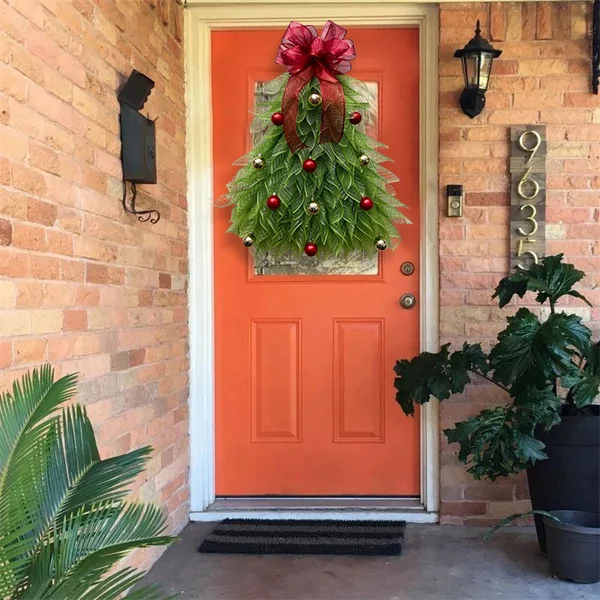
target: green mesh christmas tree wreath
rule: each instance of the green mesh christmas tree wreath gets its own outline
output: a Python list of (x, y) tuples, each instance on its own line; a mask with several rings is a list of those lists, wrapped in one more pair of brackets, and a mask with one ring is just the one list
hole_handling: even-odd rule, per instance
[(394, 223), (409, 222), (398, 210), (403, 205), (396, 199), (392, 184), (399, 179), (380, 164), (388, 159), (376, 149), (386, 147), (363, 133), (356, 127), (369, 107), (367, 90), (363, 83), (344, 74), (350, 69), (350, 61), (355, 57), (353, 43), (344, 39), (346, 31), (329, 20), (319, 38), (314, 27), (291, 22), (283, 39), (276, 62), (287, 66), (288, 72), (265, 85), (255, 109), (252, 132), (260, 135), (260, 140), (250, 153), (234, 163), (242, 166), (231, 183), (224, 201), (233, 207), (229, 231), (240, 236), (246, 246), (276, 255), (288, 252), (340, 256), (359, 251), (368, 254), (384, 250), (400, 237)]

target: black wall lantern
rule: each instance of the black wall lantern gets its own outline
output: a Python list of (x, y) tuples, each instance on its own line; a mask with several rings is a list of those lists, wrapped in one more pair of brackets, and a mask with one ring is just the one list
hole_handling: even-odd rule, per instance
[(495, 49), (486, 39), (481, 37), (480, 22), (478, 19), (475, 35), (464, 48), (455, 52), (454, 57), (461, 58), (465, 83), (465, 88), (460, 97), (460, 104), (464, 113), (473, 118), (481, 113), (485, 105), (485, 93), (488, 87), (493, 59), (499, 57), (503, 51)]
[[(160, 220), (160, 213), (155, 210), (137, 210), (136, 205), (137, 192), (136, 183), (153, 184), (157, 183), (156, 162), (156, 141), (155, 122), (140, 113), (155, 84), (149, 77), (133, 69), (129, 78), (119, 93), (121, 137), (122, 147), (121, 156), (123, 172), (123, 207), (126, 212), (136, 215), (141, 222), (149, 221), (154, 224)], [(127, 182), (131, 182), (132, 192), (131, 201), (127, 203)]]
[(592, 90), (594, 94), (598, 95), (600, 86), (600, 0), (595, 0), (593, 6), (592, 38)]

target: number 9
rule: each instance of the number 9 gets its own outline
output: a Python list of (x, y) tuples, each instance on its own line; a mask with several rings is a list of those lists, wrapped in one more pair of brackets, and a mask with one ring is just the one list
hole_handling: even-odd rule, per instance
[[(528, 130), (523, 133), (519, 138), (518, 143), (520, 148), (526, 152), (531, 153), (529, 159), (526, 164), (530, 164), (533, 158), (540, 146), (542, 141), (540, 135), (537, 131), (533, 130)], [(535, 143), (532, 147), (528, 147), (525, 145), (525, 141), (528, 135), (532, 135), (535, 139)]]

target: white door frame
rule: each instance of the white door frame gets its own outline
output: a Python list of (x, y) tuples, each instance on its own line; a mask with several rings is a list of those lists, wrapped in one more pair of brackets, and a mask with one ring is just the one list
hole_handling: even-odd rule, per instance
[[(364, 0), (359, 1), (306, 3), (277, 0), (262, 4), (249, 2), (233, 3), (229, 0), (201, 0), (187, 4), (185, 31), (187, 122), (187, 145), (190, 282), (189, 286), (190, 318), (190, 429), (191, 461), (190, 476), (192, 520), (210, 520), (219, 518), (214, 511), (206, 511), (215, 501), (215, 397), (214, 388), (213, 189), (211, 79), (211, 31), (268, 27), (285, 27), (292, 19), (320, 26), (328, 19), (347, 25), (418, 27), (420, 31), (420, 182), (421, 212), (420, 325), (422, 350), (437, 351), (439, 346), (438, 211), (438, 7), (430, 4), (394, 2), (374, 3)], [(421, 412), (421, 493), (419, 511), (395, 512), (393, 516), (415, 521), (436, 521), (439, 508), (439, 419), (437, 402), (423, 405)], [(386, 511), (377, 510), (377, 517), (391, 517)], [(368, 513), (353, 513), (364, 518)], [(291, 511), (298, 516), (301, 511)]]

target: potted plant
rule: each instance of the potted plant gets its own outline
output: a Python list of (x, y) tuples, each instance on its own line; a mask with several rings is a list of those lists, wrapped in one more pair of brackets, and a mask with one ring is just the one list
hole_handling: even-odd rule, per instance
[[(99, 600), (118, 600), (130, 588), (139, 582), (144, 574), (131, 567), (115, 567), (120, 559), (136, 548), (170, 544), (175, 539), (164, 534), (165, 520), (159, 508), (152, 505), (127, 501), (128, 485), (142, 472), (152, 450), (146, 447), (106, 459), (100, 458), (92, 426), (82, 405), (63, 406), (75, 393), (75, 375), (69, 375), (55, 381), (52, 369), (45, 365), (14, 383), (12, 393), (0, 394), (0, 599), (11, 600), (21, 598)], [(130, 592), (125, 598), (131, 600), (158, 600), (163, 597), (155, 586), (144, 586)]]
[(550, 511), (532, 510), (525, 513), (514, 514), (501, 520), (482, 537), (484, 541), (492, 537), (494, 533), (506, 525), (518, 519), (532, 515), (543, 517), (544, 530), (546, 537), (547, 551), (551, 572), (554, 577), (578, 583), (595, 583), (600, 581), (600, 514), (569, 510), (556, 510)]
[[(500, 281), (493, 296), (503, 308), (516, 296), (523, 298), (527, 292), (534, 292), (536, 301), (542, 306), (537, 312), (521, 306), (514, 315), (507, 318), (508, 324), (489, 353), (484, 352), (480, 344), (465, 344), (453, 353), (447, 343), (436, 353), (425, 352), (410, 360), (401, 360), (395, 364), (397, 400), (405, 414), (413, 416), (416, 404), (423, 404), (433, 397), (441, 401), (464, 390), (474, 374), (498, 386), (501, 404), (482, 410), (479, 414), (444, 431), (449, 442), (459, 444), (458, 457), (475, 479), (506, 477), (526, 469), (533, 509), (542, 511), (573, 510), (597, 513), (600, 500), (600, 407), (592, 404), (600, 391), (600, 344), (591, 340), (591, 332), (580, 317), (557, 309), (557, 302), (567, 295), (591, 305), (583, 295), (572, 287), (586, 275), (563, 261), (563, 254), (547, 257), (527, 270), (518, 269)], [(535, 515), (540, 550), (546, 551), (542, 516)]]

